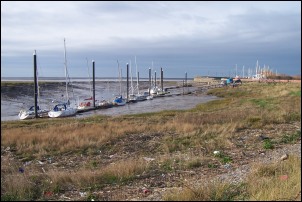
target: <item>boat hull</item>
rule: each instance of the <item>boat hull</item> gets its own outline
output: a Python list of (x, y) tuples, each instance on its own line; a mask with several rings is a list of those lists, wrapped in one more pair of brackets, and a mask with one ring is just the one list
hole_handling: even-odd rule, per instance
[(48, 112), (48, 116), (52, 118), (65, 117), (72, 116), (76, 115), (77, 111), (77, 109), (73, 108), (69, 108), (65, 110), (58, 111), (50, 110), (52, 111)]
[[(35, 118), (35, 112), (33, 111), (20, 111), (20, 114), (19, 112), (18, 116), (20, 120), (31, 119)], [(42, 118), (44, 117), (48, 117), (48, 112), (50, 111), (46, 110), (38, 110), (38, 117)]]

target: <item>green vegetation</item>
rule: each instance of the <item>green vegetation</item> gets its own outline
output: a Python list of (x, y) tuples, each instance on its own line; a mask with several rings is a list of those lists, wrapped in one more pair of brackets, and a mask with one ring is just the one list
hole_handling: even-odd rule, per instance
[(223, 153), (220, 153), (214, 156), (217, 157), (220, 159), (221, 163), (225, 164), (228, 163), (232, 161), (231, 157), (230, 157)]
[(295, 132), (290, 134), (285, 134), (282, 136), (281, 143), (285, 143), (286, 144), (290, 143), (294, 143), (298, 141), (299, 139), (301, 142), (301, 130), (299, 130)]
[(263, 148), (266, 149), (273, 149), (274, 147), (272, 141), (269, 139), (265, 139), (263, 144)]

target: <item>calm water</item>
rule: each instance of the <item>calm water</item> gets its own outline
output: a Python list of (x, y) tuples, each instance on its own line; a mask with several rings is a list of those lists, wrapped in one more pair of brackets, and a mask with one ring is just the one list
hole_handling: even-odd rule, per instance
[[(173, 96), (156, 98), (140, 102), (127, 104), (124, 106), (115, 107), (106, 109), (101, 109), (78, 114), (74, 118), (85, 117), (98, 114), (101, 115), (108, 115), (115, 116), (127, 114), (132, 114), (148, 112), (155, 112), (165, 110), (180, 110), (194, 108), (197, 104), (207, 102), (218, 98), (214, 96), (200, 95), (175, 95), (177, 94), (189, 91), (195, 91), (194, 87), (171, 89), (169, 90)], [(30, 96), (23, 96), (17, 93), (16, 97), (8, 97), (2, 94), (1, 95), (1, 121), (14, 120), (19, 120), (17, 115), (21, 109), (26, 109), (33, 105), (34, 101), (34, 98)], [(126, 86), (126, 82), (123, 82), (121, 88), (119, 82), (113, 81), (96, 81), (95, 90), (96, 99), (100, 100), (103, 99), (112, 101), (113, 99), (120, 91), (125, 92)], [(39, 105), (43, 108), (51, 108), (55, 105), (56, 101), (61, 101), (65, 99), (65, 87), (60, 88), (46, 89), (40, 89), (40, 100)], [(72, 102), (74, 104), (78, 103), (85, 98), (92, 96), (91, 89), (91, 84), (88, 82), (73, 82), (73, 88), (68, 90), (69, 97), (73, 97)], [(140, 91), (147, 91), (148, 86), (148, 82), (140, 82)], [(137, 88), (135, 88), (136, 82), (133, 83), (134, 88), (133, 90), (135, 95), (137, 92)], [(131, 94), (131, 87), (130, 92)]]

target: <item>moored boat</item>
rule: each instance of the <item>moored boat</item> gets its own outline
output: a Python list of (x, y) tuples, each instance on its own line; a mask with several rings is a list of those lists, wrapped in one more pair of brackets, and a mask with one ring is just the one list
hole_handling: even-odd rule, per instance
[(122, 106), (126, 104), (126, 99), (122, 98), (122, 96), (116, 96), (118, 97), (114, 97), (116, 98), (112, 101), (113, 105), (118, 106)]
[(66, 88), (66, 92), (67, 102), (63, 103), (60, 103), (56, 105), (55, 106), (52, 110), (48, 112), (48, 116), (52, 118), (63, 117), (71, 116), (76, 115), (77, 111), (77, 107), (74, 107), (70, 105), (70, 103), (68, 95), (68, 90), (67, 73), (67, 68), (66, 53), (65, 38), (64, 41), (64, 46), (65, 64), (65, 70)]
[[(32, 106), (27, 110), (21, 110), (18, 115), (19, 119), (23, 120), (26, 119), (30, 119), (35, 118), (35, 110), (34, 106)], [(46, 109), (40, 109), (39, 105), (38, 107), (37, 105), (37, 111), (38, 117), (43, 118), (41, 117), (45, 117), (49, 116), (46, 114), (50, 111)]]
[[(38, 75), (36, 57), (36, 51), (34, 51), (34, 76), (35, 94), (35, 105), (30, 107), (28, 110), (23, 109), (21, 110), (20, 111), (18, 115), (19, 119), (23, 120), (26, 119), (38, 118), (38, 117), (42, 118), (43, 117), (47, 117), (47, 114), (49, 110), (45, 109), (39, 109), (41, 108), (37, 105), (40, 100), (40, 96), (38, 80)], [(35, 106), (36, 106), (37, 116), (36, 118)]]
[(53, 110), (52, 110), (48, 112), (48, 116), (52, 118), (63, 117), (72, 116), (76, 114), (77, 113), (77, 109), (72, 107), (67, 103), (61, 103), (54, 106)]

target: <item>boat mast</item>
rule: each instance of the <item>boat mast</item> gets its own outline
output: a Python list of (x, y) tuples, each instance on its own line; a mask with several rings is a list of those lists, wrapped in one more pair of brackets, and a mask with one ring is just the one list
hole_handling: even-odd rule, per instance
[(66, 85), (66, 89), (67, 103), (69, 100), (68, 92), (68, 88), (67, 73), (67, 63), (66, 54), (66, 50), (65, 37), (64, 40), (64, 54), (65, 62), (64, 60), (65, 68), (65, 75)]
[(120, 86), (120, 95), (122, 95), (122, 77), (119, 65), (119, 61), (117, 59), (118, 67), (118, 74)]
[(138, 71), (136, 59), (136, 57), (135, 55), (135, 60), (136, 70), (137, 84), (137, 94), (139, 94), (139, 78), (138, 73), (139, 75)]
[(90, 90), (90, 94), (92, 94), (92, 90), (90, 76), (89, 67), (88, 63), (88, 59), (86, 58), (87, 63), (88, 75), (89, 82)]
[(131, 59), (130, 62), (130, 67), (131, 81), (131, 94), (133, 95), (134, 94), (133, 83), (132, 70)]

